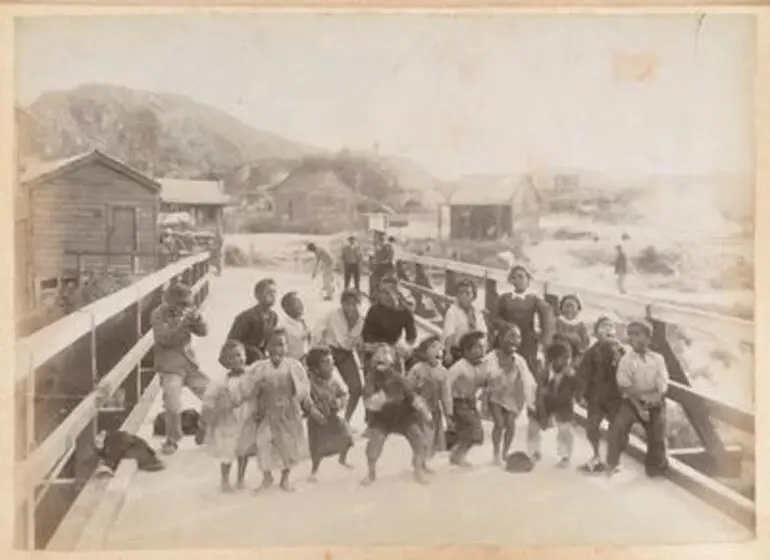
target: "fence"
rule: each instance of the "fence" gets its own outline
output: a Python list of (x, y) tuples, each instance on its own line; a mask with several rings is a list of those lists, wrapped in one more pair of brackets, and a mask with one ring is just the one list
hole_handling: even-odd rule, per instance
[(149, 315), (160, 304), (163, 290), (169, 282), (180, 281), (192, 286), (196, 303), (201, 303), (208, 295), (208, 253), (202, 253), (174, 263), (132, 285), (75, 312), (21, 340), (16, 342), (15, 408), (17, 416), (15, 481), (16, 547), (30, 549), (43, 548), (98, 464), (94, 438), (98, 431), (121, 426), (156, 376), (146, 360), (154, 342)]
[[(668, 334), (672, 326), (689, 327), (697, 330), (736, 337), (750, 344), (754, 342), (754, 325), (750, 321), (655, 302), (643, 299), (596, 292), (555, 283), (540, 282), (533, 285), (554, 308), (558, 306), (559, 294), (579, 293), (585, 306), (611, 307), (622, 317), (648, 318), (654, 328), (652, 348), (663, 355), (671, 378), (667, 399), (681, 406), (701, 443), (699, 448), (671, 449), (672, 475), (685, 486), (695, 488), (698, 494), (748, 525), (753, 525), (755, 516), (754, 497), (743, 496), (718, 480), (739, 477), (742, 466), (741, 449), (726, 446), (716, 426), (719, 422), (753, 438), (754, 432), (754, 413), (692, 388), (688, 376), (670, 344)], [(484, 282), (485, 294), (484, 308), (487, 314), (497, 306), (498, 284), (507, 282), (507, 271), (459, 262), (406, 254), (397, 264), (397, 270), (402, 286), (409, 290), (415, 299), (417, 315), (427, 319), (442, 319), (456, 292), (456, 284), (462, 275)], [(431, 272), (437, 269), (444, 272), (444, 293), (437, 293), (432, 286)], [(642, 440), (633, 440), (629, 451), (639, 457), (645, 452)], [(425, 329), (437, 330), (437, 324), (424, 320), (420, 322)], [(424, 304), (427, 297), (438, 312), (438, 317)], [(577, 417), (585, 419), (585, 410), (579, 409)]]

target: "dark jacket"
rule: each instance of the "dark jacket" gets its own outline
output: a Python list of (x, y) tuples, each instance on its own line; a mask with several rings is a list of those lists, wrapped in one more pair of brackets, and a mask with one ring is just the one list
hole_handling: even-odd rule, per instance
[(550, 378), (546, 384), (541, 388), (542, 394), (542, 403), (545, 415), (549, 417), (553, 416), (560, 422), (570, 422), (573, 420), (574, 408), (574, 403), (578, 389), (578, 384), (577, 379), (573, 376), (567, 375), (563, 375), (557, 384), (555, 378)]
[(271, 309), (264, 309), (258, 305), (242, 312), (235, 318), (227, 338), (241, 342), (245, 346), (247, 366), (264, 357), (267, 342), (272, 332), (277, 328), (278, 318), (276, 312)]
[(622, 346), (615, 340), (603, 342), (596, 341), (586, 352), (583, 358), (578, 371), (578, 378), (580, 382), (580, 390), (587, 403), (589, 409), (593, 407), (617, 404), (621, 398), (617, 383), (617, 368), (624, 351)]
[(410, 344), (416, 340), (417, 334), (414, 317), (410, 309), (402, 308), (396, 309), (376, 302), (369, 309), (365, 318), (362, 333), (363, 342), (370, 343), (382, 342), (392, 345), (396, 343), (404, 331), (406, 340)]

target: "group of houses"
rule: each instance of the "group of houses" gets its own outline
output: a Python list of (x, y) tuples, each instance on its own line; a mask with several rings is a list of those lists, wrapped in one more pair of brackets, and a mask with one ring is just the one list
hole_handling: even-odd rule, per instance
[(221, 233), (224, 207), (231, 203), (219, 181), (168, 179), (151, 177), (100, 151), (92, 151), (74, 157), (25, 166), (21, 171), (16, 187), (15, 234), (16, 295), (22, 312), (32, 309), (50, 294), (55, 294), (64, 283), (78, 279), (88, 271), (123, 270), (136, 274), (151, 272), (161, 266), (163, 250), (161, 246), (161, 217), (166, 214), (183, 212), (187, 214), (193, 227)]
[[(158, 268), (163, 251), (160, 241), (164, 218), (183, 213), (193, 227), (222, 233), (224, 209), (235, 201), (226, 193), (221, 181), (151, 177), (100, 151), (93, 151), (75, 157), (26, 166), (17, 183), (17, 206), (15, 214), (17, 295), (24, 308), (32, 306), (50, 293), (56, 293), (62, 284), (79, 278), (86, 271), (122, 268), (134, 273), (145, 273)], [(529, 174), (504, 176), (472, 176), (459, 180), (439, 209), (440, 220), (446, 221), (451, 239), (497, 239), (537, 228), (543, 205), (542, 191)], [(372, 223), (372, 215), (395, 217), (392, 208), (357, 193), (332, 170), (299, 167), (274, 181), (267, 190), (272, 219), (286, 225), (317, 226), (320, 231), (359, 230)]]

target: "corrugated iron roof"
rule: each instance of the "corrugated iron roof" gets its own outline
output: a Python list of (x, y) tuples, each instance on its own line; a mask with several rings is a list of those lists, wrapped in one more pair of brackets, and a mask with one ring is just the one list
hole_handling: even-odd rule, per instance
[(476, 175), (463, 177), (457, 183), (457, 187), (449, 198), (450, 205), (500, 205), (512, 203), (513, 198), (519, 189), (532, 185), (530, 177), (524, 173), (516, 175)]
[(221, 181), (179, 179), (171, 178), (160, 178), (156, 180), (161, 184), (161, 200), (166, 203), (175, 204), (207, 205), (222, 206), (230, 204), (233, 202), (231, 197), (223, 192)]

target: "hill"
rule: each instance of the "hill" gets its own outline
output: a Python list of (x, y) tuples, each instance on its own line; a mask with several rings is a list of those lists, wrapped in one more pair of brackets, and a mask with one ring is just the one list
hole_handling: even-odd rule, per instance
[(70, 90), (45, 93), (27, 108), (19, 112), (20, 134), (38, 157), (45, 160), (66, 157), (92, 149), (101, 149), (143, 171), (157, 175), (188, 177), (226, 174), (248, 161), (265, 158), (297, 158), (309, 154), (320, 154), (322, 150), (290, 141), (274, 134), (257, 129), (220, 110), (194, 101), (182, 95), (147, 92), (113, 85), (87, 84)]

